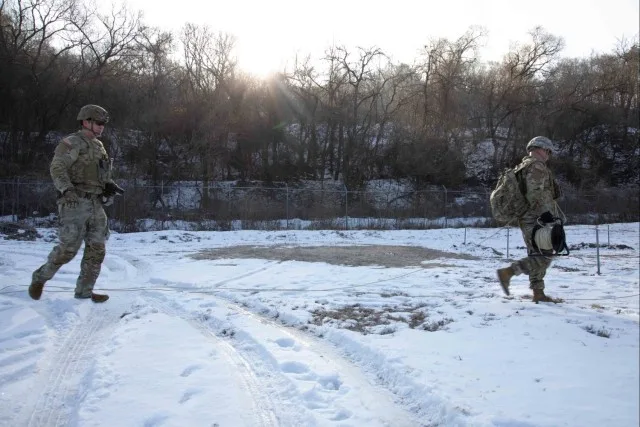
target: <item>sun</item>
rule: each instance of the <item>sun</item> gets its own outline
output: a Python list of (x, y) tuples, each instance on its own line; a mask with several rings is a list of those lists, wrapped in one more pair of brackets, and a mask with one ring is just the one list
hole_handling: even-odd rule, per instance
[(282, 72), (286, 64), (286, 59), (281, 56), (281, 53), (272, 48), (270, 48), (263, 43), (254, 43), (252, 44), (239, 45), (236, 52), (238, 63), (238, 68), (250, 75), (259, 78), (266, 78), (276, 73)]

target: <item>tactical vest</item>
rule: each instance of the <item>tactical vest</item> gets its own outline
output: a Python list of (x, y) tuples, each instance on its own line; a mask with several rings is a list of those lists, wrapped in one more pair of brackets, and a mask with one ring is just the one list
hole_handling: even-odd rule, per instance
[(97, 138), (90, 139), (86, 138), (80, 131), (65, 138), (80, 150), (77, 160), (73, 163), (69, 169), (69, 177), (74, 186), (80, 190), (87, 192), (98, 194), (102, 193), (104, 186), (111, 178), (111, 164), (108, 155), (101, 142)]

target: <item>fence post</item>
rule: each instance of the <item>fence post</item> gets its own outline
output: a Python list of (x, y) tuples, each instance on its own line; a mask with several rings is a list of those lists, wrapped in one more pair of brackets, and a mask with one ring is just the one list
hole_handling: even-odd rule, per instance
[(181, 191), (182, 185), (178, 185), (177, 192), (177, 197), (176, 201), (175, 206), (177, 212), (180, 212), (180, 214), (184, 219), (184, 215), (183, 210), (181, 206)]
[(163, 197), (164, 195), (164, 182), (165, 181), (161, 180), (161, 192), (160, 196), (162, 209), (161, 230), (165, 230), (165, 223), (166, 215), (164, 201)]
[(16, 202), (15, 211), (11, 214), (13, 214), (12, 221), (13, 221), (17, 222), (18, 220), (19, 207), (20, 191), (20, 183), (19, 179), (16, 179)]
[(288, 183), (285, 183), (286, 189), (286, 205), (285, 209), (286, 217), (286, 228), (288, 231), (289, 227), (289, 192)]
[(510, 228), (511, 227), (507, 226), (507, 245), (506, 256), (508, 260), (509, 258), (509, 253), (510, 235)]
[[(121, 206), (121, 210), (120, 223), (121, 223), (120, 232), (122, 233), (127, 231), (127, 224), (128, 224), (126, 215), (127, 193), (125, 192), (122, 196), (121, 200), (118, 206)], [(114, 214), (114, 218), (116, 215), (116, 208), (113, 209)]]
[[(426, 192), (430, 190), (425, 190), (423, 191), (417, 191), (417, 197), (418, 203), (423, 202), (423, 228), (426, 229), (428, 228), (427, 209), (427, 197), (429, 197)], [(424, 200), (422, 200), (422, 195), (424, 195)]]
[(596, 248), (597, 268), (597, 274), (599, 275), (601, 274), (600, 267), (600, 253), (599, 248), (600, 250), (599, 239), (599, 231), (597, 223), (596, 226)]
[(462, 244), (466, 245), (467, 241), (466, 243), (467, 237), (467, 227), (465, 227), (464, 230), (464, 243)]
[(447, 226), (447, 191), (446, 186), (443, 185), (444, 193), (444, 227), (442, 228), (446, 228)]
[[(227, 201), (226, 206), (227, 207), (226, 216), (230, 224), (232, 224), (233, 223), (231, 211), (231, 193), (232, 189), (228, 186), (226, 193), (227, 197)], [(231, 226), (229, 231), (233, 230)]]
[(347, 185), (343, 183), (343, 184), (345, 191), (345, 229), (347, 230), (349, 229), (348, 218), (348, 190), (346, 186)]
[(610, 226), (611, 225), (607, 224), (607, 245), (610, 249)]

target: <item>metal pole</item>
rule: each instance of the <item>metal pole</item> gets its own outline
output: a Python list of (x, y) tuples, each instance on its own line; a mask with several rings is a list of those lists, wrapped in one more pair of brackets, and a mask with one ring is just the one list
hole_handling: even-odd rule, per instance
[(20, 208), (20, 183), (16, 177), (16, 197), (14, 200), (13, 208), (11, 211), (11, 221), (18, 221), (18, 215), (17, 213)]
[(424, 221), (423, 228), (425, 229), (429, 228), (427, 226), (428, 222), (427, 215), (427, 199), (429, 196), (427, 192), (427, 191), (422, 192), (418, 191), (418, 195), (417, 196), (419, 203), (421, 199), (421, 194), (424, 194), (423, 209), (423, 217)]
[(510, 234), (510, 228), (511, 227), (507, 226), (507, 247), (506, 256), (508, 260), (509, 258), (509, 252)]
[(597, 268), (597, 274), (599, 275), (601, 274), (600, 269), (600, 254), (599, 247), (600, 249), (599, 240), (599, 231), (597, 223), (596, 226), (596, 248)]
[[(127, 223), (128, 225), (126, 212), (127, 198), (127, 193), (125, 192), (126, 193), (121, 196), (123, 196), (120, 204), (122, 207), (121, 212), (122, 212), (120, 232), (124, 232), (127, 231), (126, 225), (127, 227)], [(115, 213), (115, 208), (114, 211)]]
[(343, 184), (345, 191), (345, 229), (347, 230), (349, 229), (348, 218), (348, 190), (346, 186), (346, 184)]
[(446, 186), (443, 185), (444, 193), (444, 228), (448, 227), (447, 226), (447, 191)]
[[(121, 219), (122, 217), (121, 223), (120, 232), (133, 231), (131, 230), (127, 230), (127, 223), (128, 225), (127, 216), (127, 212), (126, 208), (127, 202), (127, 193), (125, 192), (119, 205), (119, 206), (123, 207), (121, 209)], [(114, 217), (115, 215), (115, 211), (116, 209), (114, 207)], [(137, 186), (134, 180), (134, 186), (135, 184), (137, 189)]]
[(182, 184), (178, 185), (177, 189), (178, 195), (177, 193), (177, 198), (175, 207), (181, 217), (184, 218), (184, 214), (183, 210), (181, 206), (181, 194)]
[(286, 228), (288, 231), (289, 227), (289, 194), (288, 183), (285, 183), (286, 189), (286, 205), (285, 209), (286, 215)]
[(464, 231), (464, 243), (462, 244), (466, 245), (467, 235), (467, 229), (465, 226)]
[(607, 224), (607, 246), (610, 247), (610, 226), (611, 225)]
[(161, 225), (161, 230), (164, 230), (165, 224), (166, 215), (164, 207), (164, 202), (163, 198), (164, 194), (164, 183), (162, 179), (161, 181), (161, 193), (160, 197), (162, 202), (161, 203), (162, 209), (162, 213), (161, 218), (162, 216)]

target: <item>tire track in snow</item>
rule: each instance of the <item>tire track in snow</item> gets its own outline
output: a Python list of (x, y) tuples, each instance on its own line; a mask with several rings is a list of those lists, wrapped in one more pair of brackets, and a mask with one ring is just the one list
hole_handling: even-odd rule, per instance
[[(162, 295), (151, 296), (159, 305), (183, 318), (205, 334), (218, 337), (226, 336), (226, 341), (240, 355), (246, 368), (259, 383), (257, 393), (265, 393), (259, 390), (271, 390), (271, 395), (279, 397), (287, 406), (295, 408), (296, 413), (281, 407), (276, 409), (281, 425), (324, 425), (344, 422), (358, 425), (399, 427), (420, 425), (404, 408), (394, 403), (391, 394), (370, 383), (357, 367), (342, 358), (328, 346), (299, 334), (294, 334), (285, 327), (269, 321), (239, 307), (214, 297), (197, 298), (190, 301), (182, 298), (169, 301)], [(303, 417), (291, 422), (283, 421), (283, 417)], [(187, 307), (193, 301), (200, 306), (194, 310)]]
[[(207, 295), (197, 297), (197, 301), (215, 301), (214, 305), (220, 305), (229, 314), (220, 316), (207, 312), (190, 310), (184, 294), (173, 294), (170, 299), (159, 291), (144, 292), (155, 306), (167, 315), (180, 317), (225, 351), (227, 358), (239, 367), (244, 384), (256, 398), (254, 405), (263, 425), (315, 425), (319, 417), (321, 425), (345, 422), (358, 422), (373, 426), (413, 426), (420, 425), (404, 408), (394, 402), (391, 393), (374, 385), (368, 381), (359, 368), (340, 356), (329, 346), (299, 332), (294, 334), (287, 327), (268, 320), (226, 300)], [(142, 274), (137, 274), (137, 279), (146, 278), (149, 283), (182, 285), (185, 292), (205, 290), (190, 283), (175, 283), (169, 280), (150, 277), (153, 263), (136, 256), (121, 253), (117, 255), (134, 265)], [(263, 273), (282, 261), (270, 261), (253, 270), (215, 282), (202, 283), (208, 289), (215, 290), (236, 281)], [(294, 357), (295, 360), (281, 360), (292, 347), (303, 348), (304, 357)], [(260, 337), (254, 335), (255, 328), (267, 328), (272, 339), (267, 343)], [(356, 405), (356, 415), (340, 401), (342, 396), (350, 393), (347, 406)], [(274, 402), (271, 396), (276, 396), (282, 402)], [(367, 407), (371, 402), (375, 402), (375, 407)], [(332, 372), (327, 376), (321, 372)], [(264, 390), (270, 390), (271, 397)], [(288, 408), (283, 407), (285, 401)]]
[[(360, 370), (357, 364), (368, 365), (367, 371), (376, 377), (375, 382), (390, 393), (396, 394), (401, 406), (409, 409), (417, 421), (407, 425), (424, 427), (431, 426), (464, 426), (477, 424), (469, 424), (464, 413), (460, 411), (441, 398), (432, 394), (427, 384), (416, 383), (405, 371), (385, 362), (385, 358), (378, 354), (376, 348), (371, 348), (339, 330), (335, 330), (332, 334), (327, 333), (324, 338), (320, 339), (294, 327), (285, 325), (271, 317), (265, 316), (260, 306), (248, 308), (237, 301), (231, 300), (229, 295), (222, 294), (217, 297), (236, 310), (264, 324), (270, 324), (288, 334), (312, 345), (319, 346), (330, 354), (334, 354), (336, 360), (342, 360), (345, 365)], [(398, 383), (404, 384), (399, 389), (395, 387)], [(391, 426), (402, 425), (393, 422)], [(346, 356), (342, 356), (342, 351), (346, 352)]]
[(44, 356), (42, 363), (51, 362), (38, 374), (39, 382), (30, 389), (36, 391), (36, 397), (31, 394), (20, 399), (26, 401), (19, 412), (13, 425), (21, 425), (30, 427), (43, 426), (68, 426), (75, 404), (72, 398), (78, 389), (83, 375), (87, 370), (96, 352), (96, 348), (104, 335), (108, 333), (115, 324), (118, 317), (116, 310), (111, 310), (100, 307), (91, 307), (88, 314), (78, 319), (75, 325), (66, 335), (51, 358)]
[(274, 402), (265, 390), (273, 389), (272, 380), (267, 385), (264, 379), (257, 375), (251, 363), (231, 344), (218, 336), (218, 332), (208, 326), (200, 320), (191, 316), (178, 304), (169, 302), (161, 295), (148, 294), (144, 296), (150, 300), (151, 304), (165, 314), (184, 320), (197, 330), (218, 349), (222, 351), (229, 362), (237, 368), (233, 370), (239, 377), (242, 383), (253, 398), (254, 413), (261, 427), (275, 427), (281, 425), (295, 425), (300, 423), (289, 419)]
[[(67, 426), (71, 424), (77, 404), (75, 396), (79, 391), (82, 379), (92, 362), (102, 338), (114, 328), (122, 311), (122, 306), (113, 300), (103, 306), (94, 305), (89, 300), (74, 300), (68, 301), (60, 300), (32, 302), (33, 308), (44, 319), (46, 324), (56, 332), (52, 348), (47, 351), (44, 347), (44, 343), (40, 343), (42, 350), (38, 356), (38, 361), (28, 366), (32, 372), (36, 371), (34, 383), (26, 390), (15, 398), (16, 406), (9, 425), (34, 427), (39, 426)], [(10, 255), (17, 255), (42, 258), (48, 251), (34, 251), (12, 251)], [(71, 287), (76, 279), (71, 280), (61, 271), (54, 282), (68, 282)], [(65, 318), (70, 310), (77, 315), (77, 319)], [(60, 292), (55, 285), (50, 285), (54, 292)], [(52, 290), (45, 289), (45, 295)]]
[[(149, 291), (144, 295), (151, 298), (157, 308), (165, 314), (183, 319), (196, 329), (209, 340), (213, 341), (217, 348), (222, 350), (225, 356), (230, 363), (237, 367), (236, 371), (245, 387), (254, 398), (253, 405), (261, 426), (267, 427), (272, 426), (301, 424), (300, 422), (289, 420), (282, 410), (278, 410), (272, 399), (264, 390), (268, 390), (271, 386), (265, 386), (264, 381), (260, 379), (253, 368), (251, 363), (227, 341), (217, 336), (216, 332), (202, 322), (189, 316), (183, 311), (168, 303), (163, 295), (158, 291)], [(133, 279), (138, 283), (145, 282), (156, 285), (179, 284), (166, 280), (152, 277), (153, 263), (143, 256), (130, 254), (125, 252), (117, 252), (112, 254), (110, 266), (114, 267), (120, 263), (115, 258), (124, 261), (129, 267), (124, 267), (126, 279)], [(207, 283), (207, 288), (223, 286), (238, 280), (262, 273), (281, 263), (281, 261), (268, 261), (257, 268), (213, 283)], [(193, 288), (193, 284), (178, 283), (181, 285), (190, 287), (183, 290), (187, 291)], [(149, 292), (159, 294), (153, 297)], [(130, 274), (133, 269), (135, 274)]]
[[(416, 426), (421, 424), (413, 418), (409, 412), (396, 403), (391, 393), (371, 383), (364, 374), (361, 369), (340, 355), (335, 348), (312, 336), (294, 328), (288, 327), (272, 319), (254, 312), (236, 303), (220, 297), (220, 302), (230, 310), (239, 313), (242, 317), (238, 318), (244, 323), (251, 324), (255, 327), (269, 327), (276, 336), (280, 335), (284, 338), (276, 338), (277, 343), (292, 341), (304, 347), (310, 351), (312, 356), (303, 358), (309, 361), (315, 356), (319, 356), (323, 360), (318, 364), (324, 364), (331, 370), (336, 372), (343, 378), (342, 383), (356, 390), (362, 402), (375, 402), (375, 408), (371, 408), (379, 415), (378, 425), (391, 426)], [(372, 422), (367, 425), (376, 425)]]

